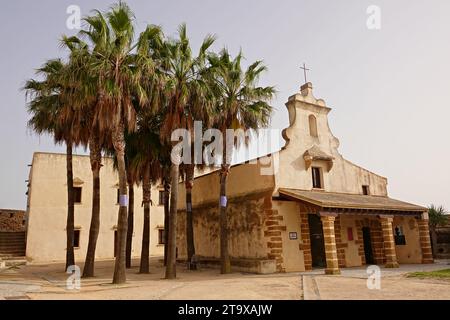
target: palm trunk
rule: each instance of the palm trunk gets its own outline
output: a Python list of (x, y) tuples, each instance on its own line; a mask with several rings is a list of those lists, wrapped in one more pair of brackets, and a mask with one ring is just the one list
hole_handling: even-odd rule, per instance
[(100, 179), (101, 157), (101, 148), (95, 136), (89, 140), (90, 157), (91, 167), (93, 178), (93, 188), (92, 207), (91, 220), (89, 234), (89, 240), (85, 263), (83, 271), (83, 277), (94, 277), (94, 270), (96, 246), (98, 238), (100, 226)]
[(186, 224), (187, 258), (187, 266), (188, 270), (197, 270), (197, 266), (195, 261), (193, 259), (195, 252), (194, 234), (193, 225), (192, 195), (192, 191), (194, 180), (194, 165), (188, 165), (186, 171), (186, 181), (185, 185), (186, 189)]
[(164, 183), (164, 266), (167, 266), (168, 249), (169, 229), (169, 208), (170, 192), (171, 186), (170, 181), (170, 177), (166, 177)]
[(167, 246), (168, 246), (168, 253), (165, 279), (176, 279), (176, 256), (177, 220), (177, 205), (178, 193), (179, 171), (179, 165), (175, 163), (172, 163), (170, 172), (171, 178), (171, 192), (170, 203), (169, 226), (169, 234)]
[(73, 183), (72, 146), (72, 142), (68, 141), (66, 144), (66, 159), (67, 181), (68, 209), (67, 217), (66, 230), (67, 240), (66, 259), (66, 263), (65, 270), (67, 270), (69, 266), (75, 265), (74, 250), (74, 200)]
[(150, 213), (151, 191), (151, 186), (149, 176), (149, 167), (147, 166), (143, 176), (143, 200), (144, 210), (143, 233), (141, 250), (140, 273), (149, 273), (149, 261), (150, 239)]
[(226, 274), (231, 273), (231, 264), (229, 255), (228, 244), (228, 229), (227, 208), (226, 187), (229, 170), (230, 165), (226, 164), (222, 166), (220, 174), (220, 195), (219, 212), (220, 234), (220, 245), (221, 267), (221, 273)]
[(120, 204), (118, 216), (117, 230), (118, 234), (117, 249), (113, 279), (113, 284), (121, 284), (126, 282), (126, 247), (127, 225), (127, 209), (128, 205), (127, 184), (127, 179), (125, 163), (125, 149), (124, 128), (124, 124), (120, 123), (114, 131), (112, 138), (118, 165), (119, 182)]
[[(233, 149), (232, 141), (228, 141), (228, 137), (224, 144), (223, 152), (222, 157), (222, 162), (220, 174), (220, 188), (219, 211), (220, 237), (220, 245), (221, 267), (221, 273), (226, 274), (231, 273), (231, 265), (228, 247), (228, 242), (229, 232), (228, 227), (227, 206), (228, 200), (226, 194), (227, 178), (230, 171), (231, 162), (232, 156), (232, 147)], [(227, 137), (226, 130), (222, 130), (223, 137)], [(226, 151), (230, 148), (230, 152)]]
[(127, 238), (126, 241), (126, 268), (131, 268), (132, 243), (134, 228), (134, 185), (131, 178), (128, 179), (129, 195), (128, 218)]

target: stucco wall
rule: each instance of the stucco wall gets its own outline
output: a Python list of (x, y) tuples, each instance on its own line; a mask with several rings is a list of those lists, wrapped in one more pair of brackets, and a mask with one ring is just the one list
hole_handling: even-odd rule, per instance
[[(278, 211), (279, 214), (283, 216), (283, 225), (286, 226), (286, 230), (281, 232), (282, 233), (283, 247), (283, 267), (286, 272), (296, 272), (305, 271), (304, 258), (303, 250), (299, 250), (302, 243), (302, 239), (300, 215), (300, 209), (297, 202), (283, 201), (273, 201), (272, 205), (273, 209)], [(290, 239), (289, 235), (290, 231), (296, 233), (298, 239)]]
[[(371, 172), (350, 162), (342, 157), (338, 150), (340, 142), (332, 133), (328, 121), (328, 115), (331, 109), (327, 107), (324, 101), (314, 97), (311, 90), (306, 90), (291, 97), (286, 105), (288, 109), (290, 125), (284, 132), (286, 147), (278, 153), (280, 171), (276, 174), (276, 186), (283, 188), (294, 188), (306, 190), (312, 190), (312, 178), (311, 168), (307, 169), (303, 156), (305, 152), (314, 146), (318, 147), (324, 153), (334, 158), (332, 167), (329, 171), (327, 161), (315, 160), (311, 166), (322, 168), (323, 178), (323, 190), (331, 192), (362, 194), (362, 185), (368, 185), (372, 195), (387, 196), (387, 179)], [(309, 118), (312, 114), (316, 118), (318, 137), (310, 136)]]
[[(365, 220), (365, 225), (370, 226), (370, 221), (379, 222), (379, 218), (375, 217), (371, 218), (351, 215), (341, 215), (340, 218), (342, 243), (348, 244), (346, 248), (344, 248), (345, 254), (346, 267), (361, 266), (363, 262), (362, 256), (363, 252), (359, 249), (362, 244), (362, 240), (361, 224), (357, 225), (356, 221)], [(397, 245), (395, 246), (398, 262), (406, 264), (411, 263), (421, 263), (422, 257), (417, 221), (414, 217), (399, 216), (395, 216), (393, 223), (393, 233), (396, 226), (402, 226), (403, 231), (406, 239), (406, 245)], [(348, 228), (352, 228), (353, 232), (353, 239), (351, 242), (348, 238)], [(372, 237), (372, 242), (375, 242)]]
[[(232, 167), (227, 179), (227, 197), (230, 199), (237, 197), (260, 192), (274, 187), (274, 175), (261, 175), (261, 173), (264, 168), (258, 161), (256, 164), (243, 164)], [(215, 171), (195, 179), (192, 191), (192, 200), (193, 206), (197, 206), (214, 201), (218, 206), (219, 201), (220, 189), (219, 172)], [(178, 204), (178, 209), (184, 210), (186, 206), (185, 199), (185, 187), (183, 183), (180, 183), (179, 187)]]
[(395, 248), (398, 262), (407, 264), (408, 263), (421, 263), (422, 259), (422, 253), (420, 243), (418, 224), (416, 219), (412, 217), (407, 217), (395, 216), (393, 222), (393, 232), (396, 226), (401, 226), (404, 234), (405, 235), (406, 245), (396, 245)]
[[(42, 263), (65, 260), (66, 246), (67, 193), (66, 184), (66, 160), (65, 155), (58, 154), (34, 153), (30, 177), (27, 247), (26, 255), (28, 260), (34, 263)], [(102, 168), (100, 172), (101, 190), (101, 221), (96, 253), (97, 259), (112, 259), (114, 255), (114, 231), (117, 224), (118, 209), (117, 200), (117, 191), (118, 177), (112, 166), (112, 159), (104, 158)], [(75, 205), (75, 228), (80, 230), (80, 247), (75, 250), (75, 257), (77, 262), (84, 260), (87, 248), (91, 214), (92, 188), (92, 178), (89, 157), (85, 156), (73, 156), (73, 168), (75, 184), (82, 187), (82, 196), (81, 203)], [(151, 244), (150, 251), (151, 255), (163, 255), (163, 246), (158, 244), (158, 226), (163, 226), (163, 207), (158, 205), (158, 188), (152, 188), (152, 199), (154, 204), (151, 208)], [(142, 199), (142, 191), (140, 187), (135, 187), (135, 204), (134, 231), (132, 257), (139, 257), (141, 245), (143, 216)]]
[[(348, 244), (346, 248), (344, 248), (345, 254), (345, 266), (347, 267), (362, 266), (361, 256), (359, 254), (359, 249), (360, 245), (358, 242), (359, 239), (357, 229), (356, 222), (356, 218), (353, 216), (340, 215), (340, 222), (341, 226), (340, 230), (341, 234), (341, 239), (342, 243)], [(353, 236), (353, 240), (348, 240), (348, 228), (352, 228)]]
[[(267, 258), (267, 251), (266, 240), (264, 236), (264, 230), (266, 217), (264, 213), (264, 208), (265, 198), (272, 196), (270, 191), (266, 192), (246, 195), (245, 197), (238, 197), (230, 198), (227, 211), (229, 224), (229, 252), (231, 257), (238, 258)], [(207, 257), (220, 258), (220, 237), (218, 203), (214, 201), (202, 205), (193, 207), (193, 215), (194, 235), (196, 254), (203, 257)], [(182, 259), (186, 258), (186, 240), (185, 236), (186, 224), (186, 214), (184, 210), (180, 210), (178, 216), (178, 236), (177, 241), (178, 253), (178, 257)]]

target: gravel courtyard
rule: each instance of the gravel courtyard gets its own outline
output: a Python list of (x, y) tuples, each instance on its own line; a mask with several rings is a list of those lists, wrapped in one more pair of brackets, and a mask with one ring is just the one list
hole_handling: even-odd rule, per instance
[(405, 274), (416, 271), (429, 271), (449, 268), (449, 261), (439, 261), (432, 265), (403, 265), (398, 269), (381, 269), (380, 289), (368, 290), (367, 285), (367, 273), (365, 268), (344, 268), (340, 276), (325, 276), (322, 269), (306, 273), (294, 273), (267, 275), (257, 275), (238, 273), (227, 275), (220, 275), (218, 270), (205, 268), (199, 271), (186, 271), (181, 264), (178, 268), (178, 279), (169, 281), (164, 279), (164, 269), (159, 259), (153, 258), (151, 264), (151, 274), (138, 274), (138, 262), (134, 261), (133, 268), (128, 270), (128, 282), (123, 285), (111, 285), (113, 261), (97, 262), (97, 277), (90, 279), (81, 279), (81, 290), (68, 290), (66, 284), (69, 275), (63, 272), (64, 264), (53, 264), (42, 266), (29, 265), (21, 266), (0, 272), (0, 299), (34, 299), (38, 300), (57, 299), (176, 299), (187, 300), (220, 299), (230, 300), (251, 299), (257, 300), (272, 299), (308, 300), (347, 299), (450, 299), (450, 281), (429, 279), (407, 278)]

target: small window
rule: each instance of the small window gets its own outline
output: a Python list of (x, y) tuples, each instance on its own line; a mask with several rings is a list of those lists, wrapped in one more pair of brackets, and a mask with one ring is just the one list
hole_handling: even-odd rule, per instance
[(159, 200), (158, 204), (161, 206), (164, 205), (165, 200), (164, 197), (165, 199), (165, 194), (164, 190), (160, 190), (159, 193)]
[(120, 202), (120, 189), (117, 189), (116, 202), (116, 204), (119, 204)]
[(312, 176), (313, 188), (320, 189), (322, 189), (322, 182), (321, 173), (321, 169), (317, 167), (312, 167)]
[(74, 230), (73, 247), (75, 248), (79, 248), (80, 246), (80, 230)]
[(73, 187), (73, 191), (74, 203), (81, 203), (82, 199), (82, 187)]
[(370, 194), (370, 190), (368, 185), (363, 185), (362, 187), (363, 195), (368, 195)]
[(394, 230), (395, 232), (394, 236), (395, 244), (396, 245), (406, 245), (406, 241), (405, 236), (403, 233), (403, 228), (400, 226), (396, 226)]
[(317, 125), (317, 121), (315, 116), (314, 115), (310, 115), (309, 118), (309, 122), (310, 136), (314, 137), (318, 137)]
[(163, 229), (158, 229), (158, 244), (163, 245), (161, 244), (165, 244), (165, 230)]

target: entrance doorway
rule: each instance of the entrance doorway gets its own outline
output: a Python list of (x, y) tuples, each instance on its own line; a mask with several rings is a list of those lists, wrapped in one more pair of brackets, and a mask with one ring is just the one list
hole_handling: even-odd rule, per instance
[(366, 264), (374, 264), (374, 261), (372, 247), (370, 231), (370, 228), (368, 227), (364, 227), (362, 228), (363, 238), (364, 248), (365, 258)]
[(322, 224), (320, 217), (316, 215), (308, 214), (308, 219), (310, 234), (311, 249), (312, 261), (312, 267), (316, 267), (321, 268), (326, 267), (326, 258), (325, 251), (324, 238)]

